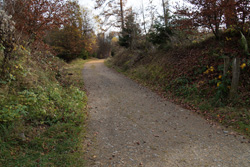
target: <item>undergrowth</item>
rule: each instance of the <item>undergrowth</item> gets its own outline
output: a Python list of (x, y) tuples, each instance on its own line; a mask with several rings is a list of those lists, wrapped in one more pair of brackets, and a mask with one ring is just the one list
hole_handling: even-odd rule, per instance
[[(14, 53), (15, 59), (9, 62), (8, 67), (8, 72), (0, 76), (0, 166), (84, 166), (83, 153), (81, 144), (84, 137), (86, 112), (86, 104), (87, 98), (83, 88), (83, 83), (81, 74), (81, 70), (85, 61), (80, 60), (67, 64), (52, 55), (48, 52), (44, 51), (31, 52), (31, 49), (20, 46), (16, 46)], [(2, 52), (0, 55), (0, 62), (2, 59)]]
[[(143, 57), (140, 57), (140, 51), (134, 51), (116, 48), (116, 52), (115, 56), (109, 59), (107, 63), (110, 67), (114, 67), (130, 77), (137, 80), (145, 85), (149, 86), (172, 101), (205, 116), (207, 119), (219, 122), (227, 127), (231, 127), (235, 130), (250, 136), (250, 79), (250, 59), (244, 54), (239, 45), (239, 41), (238, 37), (225, 33), (221, 40), (216, 40), (213, 38), (209, 38), (199, 43), (192, 44), (184, 47), (180, 46), (169, 50), (164, 53), (157, 50), (144, 52)], [(226, 74), (223, 74), (225, 56), (231, 57), (239, 56), (241, 60), (240, 79), (240, 83), (237, 96), (233, 99), (229, 98), (232, 74), (232, 67), (230, 65)]]

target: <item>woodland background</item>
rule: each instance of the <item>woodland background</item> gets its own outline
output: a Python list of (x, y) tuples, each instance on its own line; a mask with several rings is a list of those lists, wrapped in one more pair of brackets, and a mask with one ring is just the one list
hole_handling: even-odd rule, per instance
[[(84, 148), (80, 147), (84, 139), (87, 101), (81, 71), (85, 62), (90, 58), (108, 58), (107, 65), (116, 69), (156, 91), (163, 96), (174, 102), (203, 115), (205, 119), (215, 121), (246, 135), (246, 137), (250, 135), (250, 62), (249, 55), (250, 33), (250, 0), (186, 0), (185, 3), (170, 7), (168, 0), (162, 0), (161, 9), (153, 5), (153, 0), (143, 1), (140, 10), (134, 11), (132, 7), (126, 8), (126, 0), (96, 0), (95, 9), (100, 13), (95, 16), (90, 9), (80, 6), (78, 0), (0, 0), (0, 7), (0, 135), (0, 166), (80, 166), (84, 165)], [(159, 14), (159, 10), (162, 10), (163, 15)]]

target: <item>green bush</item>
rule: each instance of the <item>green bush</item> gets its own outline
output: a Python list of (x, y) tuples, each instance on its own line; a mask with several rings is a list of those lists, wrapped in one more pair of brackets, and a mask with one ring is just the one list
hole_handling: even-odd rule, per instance
[[(39, 86), (35, 89), (31, 90), (24, 90), (17, 93), (16, 98), (9, 98), (1, 102), (0, 115), (0, 122), (10, 123), (22, 117), (26, 119), (26, 120), (30, 120), (42, 123), (43, 122), (48, 123), (55, 122), (59, 120), (63, 120), (64, 121), (69, 122), (73, 121), (74, 117), (82, 110), (85, 104), (84, 100), (86, 97), (85, 93), (77, 88), (72, 86), (68, 88), (64, 88), (57, 84), (52, 84), (47, 87), (43, 88), (44, 87)], [(5, 102), (8, 101), (8, 103)]]
[(156, 44), (166, 46), (165, 44), (170, 40), (170, 36), (174, 35), (173, 34), (173, 33), (170, 27), (168, 27), (158, 22), (156, 22), (156, 23), (153, 28), (155, 29), (153, 31), (152, 29), (149, 33), (149, 41), (156, 45)]
[(88, 59), (89, 55), (88, 50), (87, 52), (84, 48), (81, 53), (80, 59), (81, 58), (85, 60)]
[[(67, 67), (74, 68), (74, 76), (79, 78), (70, 78), (74, 84), (65, 84), (61, 82), (54, 77), (58, 73), (54, 70), (60, 61), (57, 58), (53, 59), (46, 57), (39, 62), (32, 60), (29, 56), (29, 60), (24, 59), (20, 56), (17, 60), (11, 62), (9, 65), (10, 70), (5, 77), (0, 76), (0, 148), (1, 152), (0, 157), (0, 166), (77, 166), (83, 166), (84, 161), (82, 157), (83, 151), (81, 146), (84, 133), (84, 127), (83, 123), (86, 115), (84, 108), (86, 107), (86, 95), (78, 86), (83, 84), (80, 79), (82, 77), (80, 68), (77, 68), (73, 65), (67, 65)], [(77, 65), (82, 68), (83, 63)], [(67, 72), (63, 78), (68, 77)]]
[(10, 122), (16, 121), (20, 119), (24, 116), (27, 115), (27, 106), (20, 104), (14, 102), (14, 103), (6, 105), (3, 105), (0, 110), (0, 123), (6, 123), (8, 124)]

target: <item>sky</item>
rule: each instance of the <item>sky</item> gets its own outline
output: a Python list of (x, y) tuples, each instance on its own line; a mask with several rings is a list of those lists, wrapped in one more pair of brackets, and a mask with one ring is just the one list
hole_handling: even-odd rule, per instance
[[(134, 11), (140, 12), (142, 7), (142, 1), (143, 1), (144, 5), (144, 7), (145, 9), (149, 1), (150, 0), (128, 0), (127, 0), (126, 8), (132, 7)], [(94, 15), (98, 15), (99, 12), (95, 10), (94, 9), (95, 4), (95, 0), (79, 0), (80, 5), (84, 6), (82, 7), (87, 7)], [(157, 11), (161, 16), (163, 13), (162, 6), (162, 0), (153, 0), (153, 4), (157, 7)], [(177, 2), (181, 5), (182, 5), (184, 0), (169, 0), (170, 10), (171, 11), (175, 10), (173, 9), (174, 5), (175, 7)]]
[[(134, 8), (138, 8), (139, 10), (140, 6), (141, 8), (142, 2), (143, 1), (145, 6), (147, 5), (145, 4), (147, 4), (149, 0), (132, 0), (127, 0), (127, 7), (132, 6)], [(93, 9), (94, 8), (95, 0), (79, 0), (79, 3), (84, 6), (90, 9)], [(169, 0), (170, 6), (175, 6), (175, 3), (178, 2), (183, 3), (183, 0)], [(153, 0), (154, 4), (158, 6), (161, 6), (162, 2), (162, 0)]]

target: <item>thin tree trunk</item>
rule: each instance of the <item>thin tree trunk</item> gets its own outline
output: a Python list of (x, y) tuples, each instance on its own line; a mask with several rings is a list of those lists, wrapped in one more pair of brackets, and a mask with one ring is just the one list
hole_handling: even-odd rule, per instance
[(122, 31), (123, 33), (124, 25), (124, 21), (123, 8), (123, 2), (124, 1), (120, 0), (120, 7), (121, 17), (122, 27)]
[(227, 73), (230, 63), (230, 59), (227, 55), (224, 59), (224, 66), (223, 75), (225, 76)]
[(143, 21), (145, 34), (147, 34), (146, 28), (145, 23), (146, 25), (145, 18), (144, 9), (144, 5), (143, 0), (142, 1), (142, 7), (143, 17)]
[(152, 0), (149, 0), (150, 5), (148, 6), (150, 6), (150, 10), (151, 22), (150, 28), (151, 30), (154, 26), (154, 23), (155, 19), (153, 18), (155, 18), (154, 14), (154, 10), (155, 8), (152, 3)]
[(239, 58), (235, 58), (233, 59), (232, 68), (232, 80), (230, 94), (230, 99), (235, 99), (237, 96), (238, 87), (239, 83), (240, 71), (240, 60)]
[(164, 21), (166, 27), (167, 25), (167, 19), (165, 5), (164, 0), (162, 0), (163, 11), (164, 17)]

